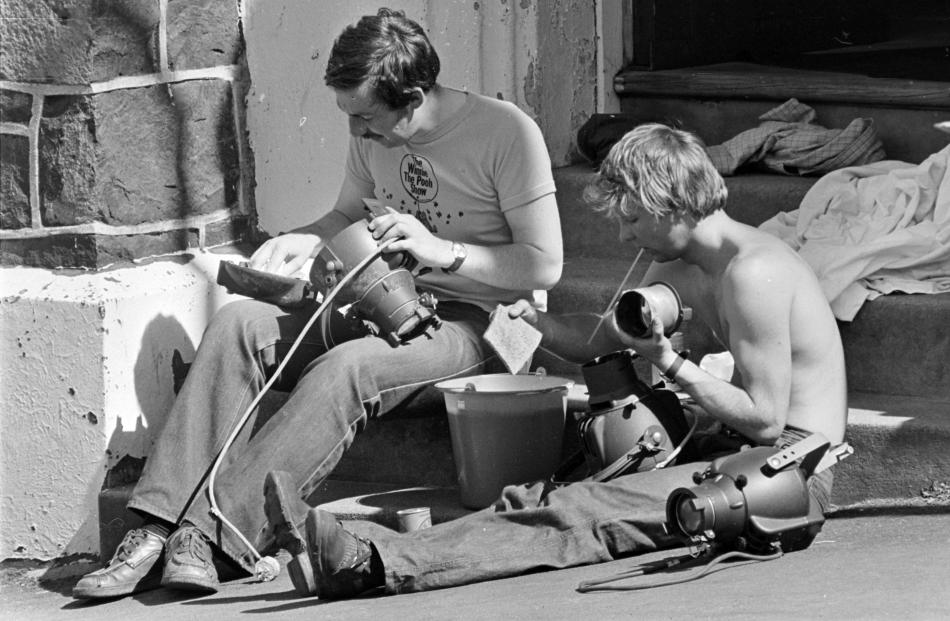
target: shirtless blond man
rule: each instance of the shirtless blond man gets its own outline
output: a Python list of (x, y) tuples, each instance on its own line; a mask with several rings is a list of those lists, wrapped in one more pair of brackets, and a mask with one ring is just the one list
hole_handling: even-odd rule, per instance
[[(718, 380), (688, 360), (676, 371), (676, 381), (711, 417), (760, 444), (772, 444), (787, 425), (822, 434), (835, 445), (843, 440), (847, 408), (844, 357), (837, 324), (813, 271), (797, 253), (772, 235), (731, 219), (723, 209), (727, 192), (697, 139), (688, 133), (655, 124), (636, 127), (616, 145), (584, 195), (590, 203), (619, 224), (621, 242), (633, 243), (652, 252), (654, 260), (642, 283), (666, 282), (675, 288), (696, 319), (705, 323), (735, 360), (735, 373), (731, 382)], [(656, 317), (650, 339), (631, 338), (609, 321), (599, 322), (603, 328), (591, 344), (586, 344), (590, 331), (600, 320), (596, 315), (559, 316), (537, 313), (521, 301), (508, 311), (538, 325), (547, 338), (542, 345), (571, 360), (582, 362), (619, 346), (629, 347), (661, 369), (668, 369), (678, 358)]]

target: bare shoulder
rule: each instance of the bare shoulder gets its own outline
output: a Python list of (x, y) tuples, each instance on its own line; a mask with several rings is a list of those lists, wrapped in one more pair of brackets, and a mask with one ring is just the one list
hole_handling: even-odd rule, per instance
[(799, 278), (810, 273), (809, 268), (793, 249), (780, 240), (759, 231), (745, 239), (727, 265), (722, 276), (724, 286), (741, 289), (751, 288), (763, 290), (792, 289)]

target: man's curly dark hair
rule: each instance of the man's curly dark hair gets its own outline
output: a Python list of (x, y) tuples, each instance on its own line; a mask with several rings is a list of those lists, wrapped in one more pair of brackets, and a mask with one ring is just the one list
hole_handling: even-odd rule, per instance
[(368, 83), (373, 89), (377, 99), (392, 109), (402, 108), (410, 102), (413, 88), (419, 88), (427, 93), (435, 84), (441, 67), (439, 58), (423, 29), (419, 24), (405, 17), (403, 12), (382, 8), (373, 16), (364, 16), (354, 25), (348, 26), (335, 41), (328, 61), (324, 79), (327, 86), (337, 90), (351, 90)]

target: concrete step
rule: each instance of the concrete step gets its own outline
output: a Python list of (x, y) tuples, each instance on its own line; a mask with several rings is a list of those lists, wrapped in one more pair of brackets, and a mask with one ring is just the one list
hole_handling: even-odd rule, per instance
[[(582, 163), (555, 169), (555, 174), (565, 256), (568, 262), (574, 257), (602, 257), (623, 258), (629, 256), (630, 246), (619, 242), (617, 224), (594, 212), (583, 202), (582, 193), (593, 172), (590, 165)], [(777, 213), (797, 209), (801, 200), (817, 179), (758, 173), (737, 175), (725, 179), (729, 194), (726, 211), (734, 219), (756, 227)]]
[[(849, 396), (849, 420), (846, 438), (855, 453), (835, 467), (836, 480), (833, 501), (838, 505), (851, 505), (866, 502), (910, 502), (920, 498), (935, 482), (950, 483), (950, 454), (946, 450), (950, 437), (950, 400), (853, 392)], [(344, 457), (331, 479), (309, 500), (317, 504), (327, 503), (337, 512), (344, 516), (362, 515), (392, 521), (395, 510), (425, 504), (424, 499), (440, 498), (433, 508), (433, 516), (456, 515), (465, 511), (458, 505), (455, 467), (446, 419), (439, 410), (430, 418), (380, 420), (368, 426)], [(393, 437), (407, 439), (402, 445), (402, 472), (394, 475), (387, 460), (372, 460)], [(579, 412), (585, 407), (586, 388), (580, 383), (572, 392), (569, 408)], [(576, 448), (576, 426), (569, 425), (566, 433), (565, 456)], [(408, 438), (417, 438), (416, 447), (410, 446)]]
[(845, 128), (854, 118), (872, 118), (888, 158), (917, 163), (947, 145), (946, 135), (934, 129), (934, 124), (946, 120), (950, 106), (950, 82), (875, 78), (855, 74), (789, 69), (746, 63), (724, 63), (715, 65), (658, 71), (626, 71), (617, 76), (614, 86), (621, 101), (621, 110), (639, 122), (658, 121), (672, 123), (695, 132), (709, 145), (719, 144), (743, 131), (757, 126), (760, 115), (788, 99), (795, 98), (815, 109), (818, 124), (828, 128)]
[[(833, 505), (838, 510), (866, 507), (899, 507), (942, 506), (950, 510), (950, 500), (945, 491), (950, 482), (950, 457), (945, 449), (950, 438), (950, 401), (851, 392), (849, 396), (849, 418), (847, 440), (855, 452), (836, 466)], [(460, 504), (457, 483), (422, 486), (385, 482), (350, 481), (334, 477), (330, 479), (309, 499), (309, 503), (334, 513), (341, 519), (366, 519), (397, 529), (396, 511), (412, 507), (430, 507), (433, 523), (451, 520), (471, 512)], [(443, 465), (448, 468), (454, 465), (445, 461)]]

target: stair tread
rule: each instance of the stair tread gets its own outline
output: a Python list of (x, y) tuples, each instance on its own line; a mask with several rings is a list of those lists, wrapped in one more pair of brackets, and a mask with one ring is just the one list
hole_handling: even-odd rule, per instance
[[(624, 250), (625, 257), (603, 257), (589, 256), (569, 257), (565, 259), (561, 281), (549, 292), (555, 298), (563, 289), (577, 285), (609, 291), (611, 295), (622, 279), (636, 254), (636, 246), (627, 245)], [(950, 309), (950, 291), (931, 294), (911, 294), (897, 293), (881, 296), (866, 303), (858, 315), (868, 309), (868, 313), (886, 312), (889, 306), (904, 312), (927, 312), (937, 309)], [(650, 264), (649, 253), (644, 254), (627, 283), (628, 288), (639, 283)], [(950, 314), (941, 314), (937, 319), (950, 322)]]
[(850, 103), (866, 105), (950, 109), (950, 82), (870, 77), (859, 74), (785, 68), (749, 63), (734, 62), (692, 67), (651, 71), (624, 71), (615, 76), (614, 87), (618, 95), (661, 96), (678, 96), (694, 98), (727, 98), (740, 99), (757, 98), (781, 101), (791, 98), (817, 102)]
[(692, 97), (687, 95), (673, 95), (657, 92), (647, 96), (621, 96), (620, 103), (623, 116), (636, 123), (661, 122), (695, 132), (708, 145), (717, 145), (761, 124), (760, 117), (780, 103), (793, 97), (814, 109), (817, 124), (828, 129), (845, 128), (857, 118), (871, 119), (875, 130), (884, 147), (887, 159), (918, 163), (947, 145), (947, 135), (935, 128), (935, 124), (947, 121), (947, 109), (919, 107), (885, 106), (855, 103), (836, 103), (813, 99), (807, 90), (796, 91), (776, 100), (772, 99), (774, 91), (761, 92), (742, 99)]
[[(558, 199), (566, 262), (575, 257), (598, 256), (623, 256), (630, 253), (630, 245), (619, 242), (617, 225), (585, 205), (580, 197), (591, 175), (591, 167), (587, 164), (576, 164), (556, 169), (555, 174), (558, 190)], [(725, 210), (732, 218), (756, 227), (779, 212), (797, 209), (806, 193), (816, 181), (817, 177), (801, 177), (762, 173), (743, 173), (725, 179), (729, 195)]]

